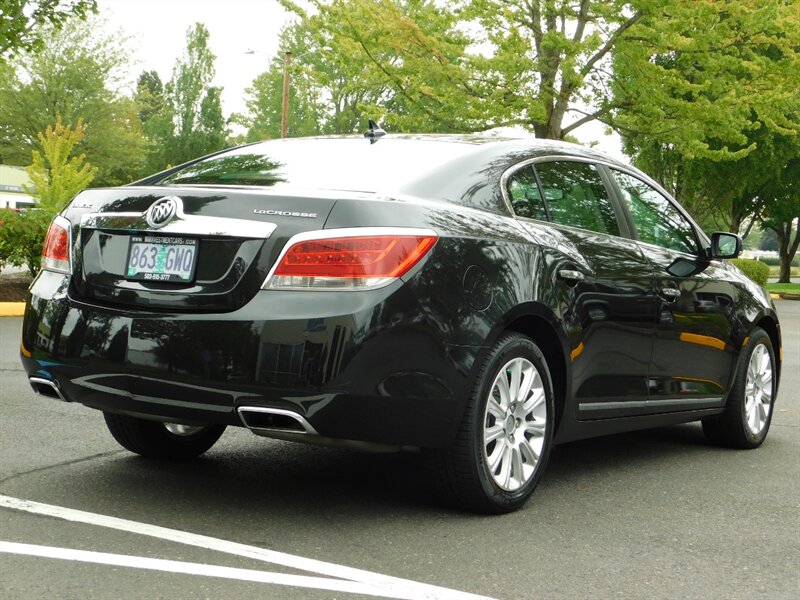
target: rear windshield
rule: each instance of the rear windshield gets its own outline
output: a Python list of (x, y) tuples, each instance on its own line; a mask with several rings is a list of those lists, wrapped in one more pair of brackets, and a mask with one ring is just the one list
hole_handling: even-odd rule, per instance
[(208, 185), (291, 187), (372, 192), (396, 188), (474, 149), (472, 144), (409, 138), (379, 140), (372, 145), (368, 139), (342, 138), (275, 140), (239, 148), (205, 159), (172, 173), (157, 181), (159, 185), (197, 184)]

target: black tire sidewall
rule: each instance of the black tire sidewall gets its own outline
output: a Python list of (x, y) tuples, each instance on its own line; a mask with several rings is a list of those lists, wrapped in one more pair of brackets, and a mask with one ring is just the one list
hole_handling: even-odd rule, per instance
[[(484, 493), (496, 508), (502, 511), (514, 510), (522, 505), (533, 492), (545, 468), (552, 444), (555, 410), (554, 412), (553, 388), (550, 373), (543, 354), (531, 339), (519, 334), (509, 334), (499, 341), (486, 361), (486, 365), (472, 398), (476, 409), (473, 414), (472, 433), (472, 444), (474, 464), (477, 468), (477, 475)], [(545, 391), (547, 416), (543, 448), (533, 476), (519, 489), (512, 492), (504, 490), (497, 485), (492, 477), (484, 456), (483, 441), (484, 420), (490, 391), (499, 370), (514, 358), (524, 358), (533, 363), (542, 379)]]
[(207, 451), (219, 438), (225, 430), (225, 425), (207, 425), (201, 430), (185, 436), (174, 434), (166, 429), (164, 423), (142, 419), (125, 415), (104, 413), (105, 420), (109, 430), (118, 443), (128, 450), (147, 458), (173, 460), (183, 460), (193, 458)]

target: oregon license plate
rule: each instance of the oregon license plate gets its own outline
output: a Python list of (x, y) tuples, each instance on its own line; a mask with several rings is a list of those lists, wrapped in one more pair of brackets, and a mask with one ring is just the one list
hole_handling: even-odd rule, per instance
[(191, 238), (160, 236), (131, 236), (126, 265), (126, 275), (127, 279), (169, 282), (171, 281), (188, 282), (193, 280), (197, 260), (198, 240)]

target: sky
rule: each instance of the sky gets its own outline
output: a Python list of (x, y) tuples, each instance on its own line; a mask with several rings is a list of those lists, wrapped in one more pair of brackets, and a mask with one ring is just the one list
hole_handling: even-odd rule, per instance
[[(183, 52), (187, 30), (196, 22), (203, 22), (210, 34), (210, 46), (216, 57), (216, 76), (213, 84), (222, 87), (223, 112), (228, 116), (235, 112), (246, 113), (245, 90), (256, 76), (267, 69), (269, 59), (277, 52), (279, 32), (296, 17), (286, 12), (276, 0), (98, 0), (100, 16), (107, 20), (110, 31), (119, 31), (131, 38), (129, 45), (132, 52), (129, 68), (128, 79), (132, 87), (143, 70), (157, 70), (163, 82), (170, 79), (175, 61)], [(589, 123), (574, 131), (573, 135), (584, 143), (597, 142), (599, 149), (617, 157), (623, 157), (618, 137), (604, 135), (604, 126), (598, 123)], [(244, 54), (249, 50), (254, 50), (256, 54)]]

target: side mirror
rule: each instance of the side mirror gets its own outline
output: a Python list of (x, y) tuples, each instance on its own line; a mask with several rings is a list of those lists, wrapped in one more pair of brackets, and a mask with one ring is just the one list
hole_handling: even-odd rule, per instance
[(729, 259), (738, 257), (742, 250), (743, 246), (741, 238), (737, 234), (720, 232), (714, 232), (711, 237), (711, 258), (725, 259)]

